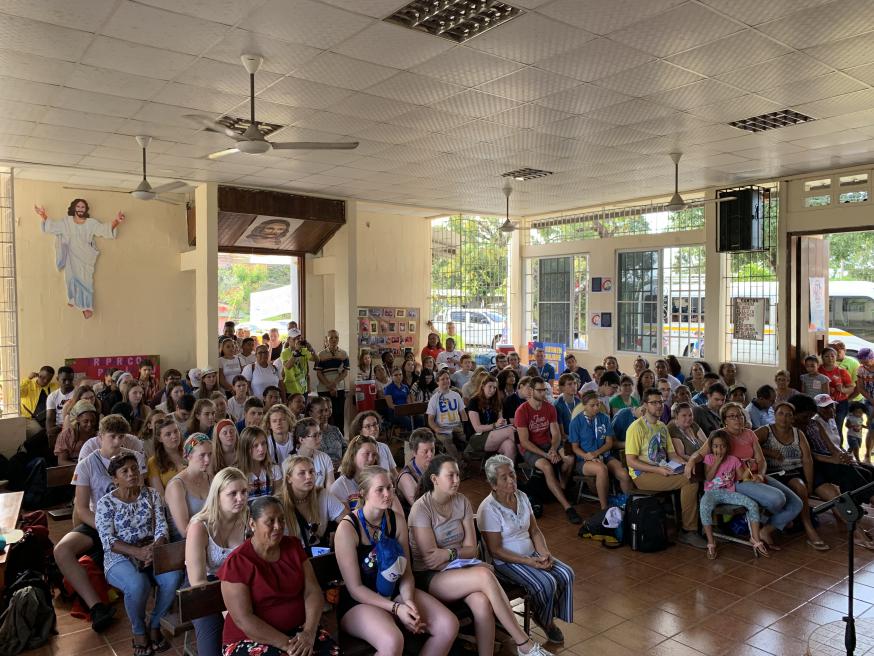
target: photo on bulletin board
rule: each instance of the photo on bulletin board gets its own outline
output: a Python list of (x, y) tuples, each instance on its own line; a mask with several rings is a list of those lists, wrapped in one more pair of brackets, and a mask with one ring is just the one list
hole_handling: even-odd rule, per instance
[(418, 312), (417, 310), (412, 308), (408, 308), (407, 311), (407, 317), (411, 319), (414, 319), (418, 317)]
[(383, 316), (387, 318), (392, 318), (395, 316), (394, 312), (395, 312), (393, 308), (384, 308), (383, 311)]
[(359, 318), (368, 316), (368, 312), (366, 308), (358, 308), (358, 316)]
[(590, 291), (594, 293), (601, 292), (602, 290), (602, 277), (592, 277), (591, 280)]
[(410, 347), (414, 346), (414, 337), (409, 335), (407, 335), (404, 339), (404, 345)]
[(402, 318), (406, 316), (406, 310), (403, 308), (398, 308), (397, 310), (396, 308), (395, 316), (398, 318)]
[(369, 320), (365, 319), (359, 319), (359, 333), (365, 334), (370, 332), (371, 324)]
[(415, 321), (411, 321), (409, 322), (408, 323), (408, 332), (413, 333), (417, 332), (416, 331), (416, 323)]
[(406, 326), (407, 326), (406, 322), (402, 321), (398, 322), (398, 332), (406, 332)]
[(382, 333), (388, 333), (389, 331), (389, 322), (384, 320), (380, 320), (382, 321), (379, 321), (379, 332)]
[(370, 324), (370, 332), (373, 333), (377, 333), (379, 332), (378, 327), (378, 322), (376, 321), (371, 321)]
[(601, 328), (608, 328), (612, 327), (612, 312), (601, 312)]
[(378, 318), (382, 316), (382, 310), (381, 308), (377, 308), (371, 307), (368, 311), (370, 317)]
[(389, 333), (393, 333), (397, 332), (397, 326), (396, 322), (389, 322), (388, 325), (388, 331)]
[(612, 291), (613, 285), (612, 278), (606, 277), (602, 279), (602, 292), (608, 292)]
[(601, 313), (591, 313), (591, 325), (594, 327), (601, 327)]

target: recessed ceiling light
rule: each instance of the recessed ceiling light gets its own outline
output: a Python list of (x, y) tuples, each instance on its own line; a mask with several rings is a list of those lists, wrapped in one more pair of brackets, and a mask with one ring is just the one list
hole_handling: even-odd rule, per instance
[(503, 173), (501, 176), (507, 178), (512, 178), (518, 181), (522, 181), (545, 177), (552, 174), (552, 171), (541, 170), (528, 167), (517, 169)]
[(425, 32), (461, 43), (517, 16), (524, 14), (523, 10), (495, 0), (414, 0), (383, 20), (408, 28)]
[(756, 133), (815, 120), (815, 118), (787, 109), (777, 111), (730, 122), (729, 125), (745, 131)]

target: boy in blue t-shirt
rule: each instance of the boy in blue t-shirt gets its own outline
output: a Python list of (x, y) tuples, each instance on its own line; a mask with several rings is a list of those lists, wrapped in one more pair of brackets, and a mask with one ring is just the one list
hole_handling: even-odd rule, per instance
[(411, 431), (413, 427), (411, 417), (399, 417), (395, 415), (394, 408), (399, 405), (407, 404), (410, 391), (408, 386), (403, 383), (403, 373), (400, 368), (395, 368), (392, 372), (392, 382), (385, 386), (383, 391), (388, 409), (386, 417), (390, 423), (401, 427)]
[(571, 373), (565, 373), (560, 376), (559, 381), (559, 388), (561, 393), (553, 404), (556, 409), (559, 425), (562, 431), (562, 443), (568, 438), (573, 411), (580, 402), (580, 400), (576, 395), (578, 381), (576, 376)]

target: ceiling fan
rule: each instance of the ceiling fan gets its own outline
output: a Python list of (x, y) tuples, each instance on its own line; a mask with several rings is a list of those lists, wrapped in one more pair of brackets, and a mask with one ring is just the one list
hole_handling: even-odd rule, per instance
[(507, 178), (502, 188), (504, 194), (506, 199), (506, 216), (505, 220), (499, 228), (500, 231), (508, 234), (513, 232), (518, 229), (517, 225), (511, 222), (509, 215), (509, 199), (513, 189), (511, 181)]
[(259, 69), (263, 60), (260, 55), (242, 54), (241, 60), (249, 76), (250, 108), (250, 116), (249, 125), (243, 130), (235, 129), (221, 122), (202, 115), (185, 115), (186, 118), (196, 123), (208, 131), (225, 135), (237, 142), (234, 147), (208, 154), (208, 159), (217, 159), (233, 153), (240, 152), (248, 154), (262, 154), (274, 149), (317, 150), (344, 150), (358, 148), (358, 142), (274, 142), (268, 141), (261, 129), (261, 123), (255, 119), (255, 74)]
[(135, 137), (136, 140), (142, 150), (142, 179), (135, 189), (127, 191), (115, 189), (95, 187), (75, 187), (78, 189), (90, 189), (115, 193), (128, 193), (136, 199), (146, 201), (155, 199), (174, 204), (173, 202), (162, 198), (158, 198), (159, 194), (167, 193), (179, 190), (191, 186), (183, 181), (176, 180), (156, 187), (152, 187), (147, 178), (147, 157), (146, 152), (152, 138), (151, 136), (140, 135)]
[(693, 207), (708, 203), (718, 203), (735, 200), (735, 197), (723, 197), (715, 199), (698, 199), (687, 202), (683, 199), (678, 190), (679, 162), (683, 153), (675, 152), (668, 154), (674, 163), (675, 175), (675, 182), (674, 193), (664, 207), (668, 211), (676, 212)]

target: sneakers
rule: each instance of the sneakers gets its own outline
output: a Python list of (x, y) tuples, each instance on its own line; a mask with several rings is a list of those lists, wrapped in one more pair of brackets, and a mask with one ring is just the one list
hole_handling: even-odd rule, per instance
[(538, 643), (532, 640), (532, 647), (528, 652), (523, 652), (521, 648), (517, 646), (517, 656), (553, 656), (553, 654), (545, 649)]
[(573, 524), (578, 525), (582, 523), (582, 519), (581, 518), (573, 507), (574, 506), (569, 506), (565, 511), (568, 521)]
[(678, 542), (700, 549), (707, 549), (707, 541), (695, 532), (691, 531), (680, 531), (677, 537)]
[(112, 623), (115, 613), (115, 608), (106, 605), (98, 601), (90, 610), (92, 627), (95, 632), (99, 633), (107, 629)]

